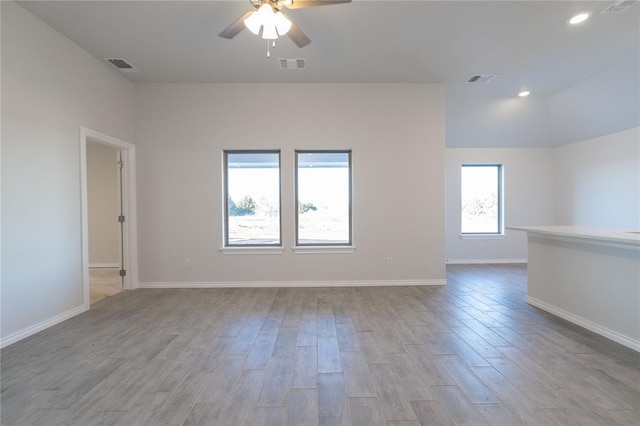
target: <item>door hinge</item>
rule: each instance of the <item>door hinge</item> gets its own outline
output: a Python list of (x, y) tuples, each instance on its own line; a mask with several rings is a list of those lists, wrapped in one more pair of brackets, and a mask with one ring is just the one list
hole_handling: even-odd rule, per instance
[(122, 169), (124, 165), (124, 161), (117, 161), (117, 167), (120, 169)]
[(122, 277), (126, 276), (126, 271), (125, 269), (121, 269), (119, 272), (120, 277)]
[(119, 217), (118, 215), (118, 222), (120, 223), (124, 223), (125, 221), (125, 217), (124, 215), (120, 215)]

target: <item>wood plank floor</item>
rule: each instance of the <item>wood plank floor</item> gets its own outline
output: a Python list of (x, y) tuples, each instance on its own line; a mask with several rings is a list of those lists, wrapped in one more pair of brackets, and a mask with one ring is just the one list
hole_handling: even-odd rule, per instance
[(526, 269), (523, 265), (449, 266), (446, 287), (138, 290), (122, 293), (95, 304), (88, 312), (4, 349), (1, 355), (1, 425), (401, 425), (438, 424), (503, 425), (640, 424), (640, 354), (526, 305)]
[(119, 293), (123, 291), (122, 286), (122, 279), (119, 275), (119, 268), (89, 268), (90, 288), (90, 304), (93, 304)]

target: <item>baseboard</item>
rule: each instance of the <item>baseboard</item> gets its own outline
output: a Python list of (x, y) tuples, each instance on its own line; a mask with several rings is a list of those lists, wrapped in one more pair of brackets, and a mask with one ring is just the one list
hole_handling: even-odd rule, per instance
[(447, 259), (446, 262), (448, 264), (526, 264), (528, 259)]
[(121, 265), (117, 262), (113, 263), (89, 263), (89, 268), (119, 268), (120, 266)]
[(629, 337), (609, 329), (591, 321), (554, 306), (533, 297), (527, 296), (527, 303), (568, 321), (578, 325), (593, 332), (634, 350), (640, 352), (640, 341)]
[(88, 308), (83, 305), (60, 314), (15, 333), (12, 334), (0, 340), (0, 348), (3, 348), (26, 338), (30, 336), (78, 315), (88, 310)]
[(230, 282), (142, 282), (138, 283), (138, 288), (228, 288), (293, 287), (307, 288), (314, 287), (365, 287), (388, 286), (439, 286), (446, 285), (446, 279), (428, 279), (426, 280), (375, 280), (369, 281), (365, 280), (351, 281), (267, 281), (247, 282), (249, 281)]

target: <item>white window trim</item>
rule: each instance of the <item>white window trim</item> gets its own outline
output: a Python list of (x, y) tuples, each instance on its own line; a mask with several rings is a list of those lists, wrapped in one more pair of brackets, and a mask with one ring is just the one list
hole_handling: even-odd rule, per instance
[(228, 247), (221, 247), (220, 250), (223, 254), (228, 255), (281, 255), (284, 251), (284, 247), (280, 246), (271, 247), (263, 246), (250, 246), (246, 247), (234, 246)]
[(350, 254), (355, 252), (356, 248), (354, 245), (348, 246), (308, 246), (295, 246), (291, 249), (297, 254), (319, 254), (317, 253), (326, 254)]
[(459, 237), (463, 240), (499, 240), (504, 239), (506, 238), (506, 234), (502, 233), (490, 234), (477, 234), (471, 233), (465, 234), (461, 233)]

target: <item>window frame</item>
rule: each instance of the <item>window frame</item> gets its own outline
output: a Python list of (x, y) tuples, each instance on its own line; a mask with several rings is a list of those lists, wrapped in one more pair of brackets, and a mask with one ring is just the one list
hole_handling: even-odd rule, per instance
[[(353, 241), (353, 162), (352, 149), (296, 149), (294, 152), (294, 202), (295, 209), (294, 228), (294, 251), (302, 253), (309, 253), (318, 252), (314, 249), (333, 253), (351, 252), (355, 249)], [(348, 242), (342, 243), (299, 243), (299, 179), (298, 175), (299, 167), (299, 154), (348, 154), (348, 175), (349, 179), (348, 184), (349, 197), (348, 214), (349, 238)]]
[[(223, 194), (223, 245), (222, 250), (226, 253), (235, 253), (239, 252), (254, 253), (264, 252), (265, 253), (281, 253), (283, 249), (282, 226), (282, 160), (281, 150), (277, 149), (226, 149), (222, 151)], [(228, 158), (229, 154), (278, 154), (278, 196), (279, 215), (278, 219), (279, 227), (279, 242), (276, 244), (229, 244), (229, 193), (228, 186), (229, 182), (228, 169)]]
[[(460, 235), (462, 239), (485, 238), (489, 239), (494, 238), (501, 238), (505, 236), (504, 217), (504, 165), (500, 163), (462, 163), (460, 169), (460, 213)], [(497, 202), (498, 210), (497, 214), (498, 228), (497, 232), (462, 232), (462, 202), (461, 198), (462, 192), (462, 170), (466, 167), (491, 167), (497, 169)]]

